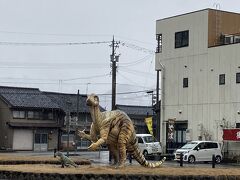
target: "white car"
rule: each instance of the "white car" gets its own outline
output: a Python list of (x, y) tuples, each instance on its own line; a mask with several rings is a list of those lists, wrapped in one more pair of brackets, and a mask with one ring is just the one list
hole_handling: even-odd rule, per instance
[(197, 161), (198, 162), (202, 161), (203, 162), (208, 162), (212, 161), (212, 156), (215, 155), (215, 157), (216, 163), (220, 163), (223, 157), (221, 151), (221, 143), (212, 141), (191, 141), (179, 149), (177, 149), (174, 155), (175, 155), (175, 160), (179, 162), (181, 153), (183, 154), (183, 161), (186, 162), (193, 163)]
[(162, 148), (160, 143), (150, 134), (136, 134), (136, 136), (138, 140), (138, 145), (141, 151), (145, 157), (148, 155), (153, 155), (155, 154), (160, 155), (162, 152)]

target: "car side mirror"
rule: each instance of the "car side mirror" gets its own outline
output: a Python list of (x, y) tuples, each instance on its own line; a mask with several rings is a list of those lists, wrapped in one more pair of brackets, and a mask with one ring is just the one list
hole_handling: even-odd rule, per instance
[(199, 149), (201, 148), (197, 147), (193, 149), (195, 150), (199, 151)]

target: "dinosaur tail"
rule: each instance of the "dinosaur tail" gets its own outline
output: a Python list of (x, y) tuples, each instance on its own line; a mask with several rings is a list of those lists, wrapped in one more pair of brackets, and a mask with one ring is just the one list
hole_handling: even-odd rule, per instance
[(134, 143), (128, 147), (128, 151), (135, 159), (140, 165), (151, 168), (160, 167), (163, 163), (165, 161), (166, 157), (165, 157), (161, 160), (155, 163), (148, 162), (145, 158), (143, 154), (141, 152), (138, 146), (138, 143), (136, 137), (134, 140)]

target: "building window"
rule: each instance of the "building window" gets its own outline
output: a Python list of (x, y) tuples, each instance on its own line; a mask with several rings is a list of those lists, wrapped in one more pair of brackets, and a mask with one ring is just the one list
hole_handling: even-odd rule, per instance
[(28, 111), (27, 115), (28, 119), (40, 119), (41, 117), (41, 113), (37, 111)]
[(186, 31), (176, 32), (175, 35), (175, 48), (187, 47), (189, 44), (189, 32), (188, 30)]
[(183, 88), (187, 88), (188, 86), (188, 78), (183, 78)]
[(42, 133), (43, 134), (39, 133), (36, 133), (35, 135), (35, 139), (34, 143), (37, 144), (47, 144), (48, 142), (48, 134)]
[(236, 83), (240, 83), (240, 73), (236, 73)]
[(236, 128), (240, 128), (240, 123), (236, 123)]
[(225, 83), (225, 74), (220, 74), (219, 77), (219, 85), (224, 85)]
[(43, 119), (48, 120), (53, 120), (53, 113), (51, 112), (43, 112), (42, 116), (43, 114)]
[(48, 119), (52, 120), (53, 118), (53, 114), (54, 113), (50, 112), (48, 114)]
[(21, 118), (21, 119), (25, 118), (25, 111), (20, 111), (14, 110), (13, 112), (12, 110), (13, 118)]
[(161, 53), (162, 51), (162, 34), (157, 34), (156, 36), (157, 44), (156, 53)]

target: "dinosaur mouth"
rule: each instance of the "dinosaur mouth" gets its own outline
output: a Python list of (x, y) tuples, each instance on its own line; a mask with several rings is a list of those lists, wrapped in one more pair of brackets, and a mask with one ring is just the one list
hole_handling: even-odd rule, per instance
[(86, 105), (89, 106), (93, 105), (92, 104), (90, 101), (86, 101)]

